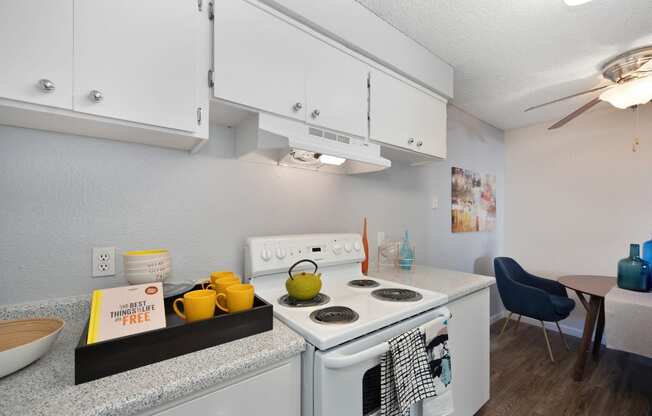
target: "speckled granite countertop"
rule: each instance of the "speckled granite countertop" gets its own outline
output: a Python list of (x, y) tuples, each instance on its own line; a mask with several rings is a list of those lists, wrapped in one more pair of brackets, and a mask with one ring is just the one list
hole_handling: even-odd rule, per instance
[(423, 289), (435, 291), (447, 295), (450, 302), (469, 294), (495, 284), (495, 278), (488, 276), (467, 273), (431, 267), (427, 266), (417, 265), (412, 270), (407, 271), (391, 267), (385, 267), (378, 271), (370, 269), (368, 274), (371, 277), (375, 276), (382, 279), (389, 280)]
[(32, 304), (0, 306), (0, 320), (55, 316), (62, 318), (66, 324), (52, 350), (41, 359), (29, 366), (0, 380), (0, 416), (55, 415), (75, 416), (80, 415), (130, 415), (200, 391), (287, 359), (305, 350), (305, 340), (274, 318), (274, 330), (249, 337), (79, 385), (74, 385), (74, 349), (77, 344), (88, 313), (88, 297), (75, 297)]

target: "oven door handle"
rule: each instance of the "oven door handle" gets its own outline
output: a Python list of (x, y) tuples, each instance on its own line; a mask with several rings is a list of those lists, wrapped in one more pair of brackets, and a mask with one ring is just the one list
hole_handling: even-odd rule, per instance
[[(389, 342), (384, 342), (375, 346), (360, 352), (354, 354), (329, 356), (323, 357), (323, 363), (326, 368), (333, 369), (339, 369), (352, 366), (384, 354), (389, 351)], [(449, 310), (446, 308), (443, 313), (436, 318), (435, 321), (444, 321), (450, 319), (452, 316)]]
[(389, 342), (384, 342), (382, 343), (358, 353), (348, 355), (344, 355), (328, 357), (324, 357), (323, 359), (324, 367), (332, 369), (339, 369), (352, 366), (383, 354), (389, 351)]

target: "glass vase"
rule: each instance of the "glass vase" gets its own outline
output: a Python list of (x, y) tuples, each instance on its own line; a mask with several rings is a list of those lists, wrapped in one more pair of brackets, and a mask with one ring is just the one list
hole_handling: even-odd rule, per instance
[(640, 246), (637, 244), (631, 244), (629, 257), (622, 259), (618, 262), (618, 286), (624, 289), (638, 291), (650, 291), (650, 264), (640, 257)]

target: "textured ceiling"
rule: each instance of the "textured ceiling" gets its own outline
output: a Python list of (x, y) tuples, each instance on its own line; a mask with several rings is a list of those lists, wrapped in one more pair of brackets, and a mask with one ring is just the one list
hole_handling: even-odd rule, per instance
[[(357, 0), (357, 1), (455, 67), (455, 105), (487, 122), (504, 130), (560, 119), (596, 95), (588, 95), (527, 113), (523, 113), (524, 108), (603, 84), (599, 69), (607, 59), (633, 48), (652, 44), (652, 0), (595, 0), (579, 7), (568, 7), (560, 0)], [(597, 107), (609, 105), (601, 102)]]

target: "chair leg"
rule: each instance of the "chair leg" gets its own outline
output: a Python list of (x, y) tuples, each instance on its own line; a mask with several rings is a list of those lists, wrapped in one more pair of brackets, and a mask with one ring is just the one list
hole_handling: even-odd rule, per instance
[(558, 330), (564, 344), (567, 351), (570, 351), (570, 349), (568, 345), (565, 337), (558, 323), (559, 322), (555, 322), (557, 326)]
[(555, 363), (554, 358), (552, 352), (551, 346), (549, 340), (545, 326), (543, 321), (541, 321), (540, 320), (543, 331), (547, 347), (549, 355), (551, 362)]
[(507, 318), (499, 335), (499, 337), (502, 336), (502, 335), (507, 327), (508, 324), (510, 320), (513, 313), (511, 312), (510, 312)]
[(517, 331), (521, 320), (522, 315), (519, 314), (516, 325), (514, 331), (515, 332)]

